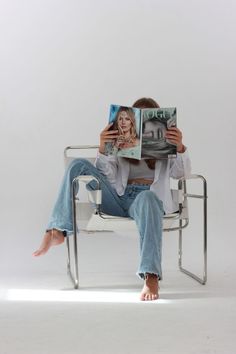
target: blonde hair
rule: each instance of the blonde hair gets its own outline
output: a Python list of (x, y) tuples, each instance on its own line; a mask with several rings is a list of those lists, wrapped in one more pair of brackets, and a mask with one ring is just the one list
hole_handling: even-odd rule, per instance
[(116, 115), (116, 118), (113, 127), (114, 130), (118, 130), (118, 134), (123, 136), (123, 132), (119, 126), (118, 122), (120, 113), (122, 112), (126, 112), (129, 118), (131, 123), (130, 136), (131, 140), (133, 141), (136, 139), (137, 135), (136, 125), (135, 116), (133, 109), (128, 107), (120, 107)]

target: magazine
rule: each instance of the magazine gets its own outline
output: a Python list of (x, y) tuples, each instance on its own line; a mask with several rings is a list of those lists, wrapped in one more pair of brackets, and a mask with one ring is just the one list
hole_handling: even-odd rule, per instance
[(118, 130), (118, 137), (112, 142), (105, 143), (105, 154), (137, 159), (162, 159), (175, 158), (177, 153), (176, 145), (171, 143), (168, 139), (165, 138), (165, 133), (168, 128), (177, 126), (176, 107), (166, 108), (161, 108), (141, 109), (117, 105), (111, 105), (110, 108), (109, 123), (113, 123), (110, 129), (113, 130)]

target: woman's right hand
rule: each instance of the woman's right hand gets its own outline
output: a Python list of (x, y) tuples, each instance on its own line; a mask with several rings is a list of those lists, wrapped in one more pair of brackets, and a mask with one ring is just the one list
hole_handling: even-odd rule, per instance
[(104, 154), (105, 150), (105, 143), (110, 142), (114, 142), (114, 141), (118, 136), (118, 130), (108, 130), (112, 127), (113, 123), (109, 123), (101, 133), (100, 136), (100, 143), (99, 152), (103, 154)]

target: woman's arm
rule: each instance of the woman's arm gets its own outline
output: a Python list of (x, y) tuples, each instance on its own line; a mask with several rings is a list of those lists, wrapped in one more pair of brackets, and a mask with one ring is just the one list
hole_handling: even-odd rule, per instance
[(171, 143), (176, 144), (177, 148), (177, 156), (176, 158), (171, 160), (170, 163), (170, 177), (175, 178), (180, 178), (188, 175), (191, 174), (191, 164), (187, 149), (183, 143), (183, 137), (182, 133), (178, 128), (174, 127), (168, 129), (165, 136)]
[(104, 154), (105, 152), (105, 143), (109, 142), (113, 142), (114, 144), (114, 140), (117, 139), (118, 135), (118, 130), (110, 130), (111, 126), (112, 128), (113, 123), (109, 123), (101, 133), (100, 136), (100, 140), (99, 153)]
[(177, 151), (177, 157), (173, 159), (171, 159), (170, 164), (170, 177), (177, 179), (181, 178), (182, 177), (186, 177), (190, 175), (191, 173), (191, 163), (188, 152), (187, 148), (185, 146), (185, 151), (182, 153), (178, 153)]
[(110, 142), (114, 142), (118, 135), (118, 130), (110, 130), (111, 126), (112, 128), (113, 123), (109, 123), (101, 133), (100, 136), (100, 143), (99, 150), (95, 163), (96, 168), (103, 174), (105, 175), (112, 186), (115, 186), (116, 184), (117, 173), (118, 163), (116, 156), (107, 156), (103, 153), (105, 153), (105, 143)]
[(165, 138), (167, 139), (172, 143), (176, 145), (177, 147), (177, 152), (180, 153), (184, 153), (186, 149), (186, 147), (184, 146), (182, 141), (183, 137), (182, 132), (176, 127), (171, 127), (166, 131)]

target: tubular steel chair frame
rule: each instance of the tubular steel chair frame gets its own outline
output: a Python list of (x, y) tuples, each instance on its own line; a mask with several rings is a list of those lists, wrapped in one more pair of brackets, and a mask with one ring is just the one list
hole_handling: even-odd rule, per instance
[[(168, 219), (175, 221), (178, 221), (178, 226), (163, 228), (163, 232), (178, 231), (179, 233), (178, 260), (178, 264), (180, 271), (191, 277), (202, 285), (206, 284), (207, 278), (207, 180), (201, 175), (193, 174), (189, 176), (181, 178), (178, 181), (179, 212), (174, 214), (164, 216), (164, 221)], [(202, 278), (183, 267), (183, 246), (182, 231), (189, 225), (188, 208), (187, 203), (189, 198), (193, 198), (202, 199), (203, 203), (203, 269)], [(97, 181), (98, 190), (94, 191), (88, 191), (89, 199), (96, 207), (94, 211), (94, 218), (109, 222), (114, 220), (122, 221), (120, 220), (134, 221), (130, 218), (111, 217), (113, 216), (103, 214), (100, 209), (101, 199), (101, 192), (99, 180), (93, 176), (83, 175), (75, 178), (72, 182), (72, 199), (73, 221), (73, 240), (74, 266), (73, 264), (74, 271), (72, 271), (72, 264), (70, 248), (70, 237), (66, 237), (67, 251), (67, 271), (75, 289), (79, 288), (78, 250), (77, 233), (77, 217), (76, 204), (79, 199), (77, 195), (77, 186), (79, 182), (87, 183), (93, 180)], [(187, 181), (193, 179), (197, 179), (202, 181), (202, 194), (191, 194), (187, 193)], [(64, 153), (65, 161), (69, 158), (68, 153), (71, 150), (85, 150), (98, 149), (99, 145), (82, 145), (80, 146), (69, 146), (64, 149)], [(114, 228), (108, 228), (100, 230), (111, 230)], [(99, 231), (99, 228), (92, 230), (95, 231)]]

